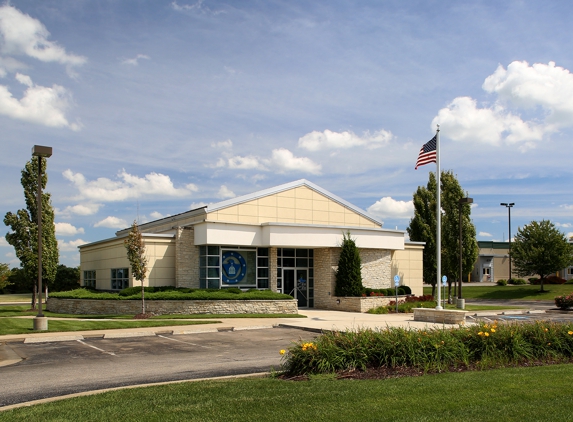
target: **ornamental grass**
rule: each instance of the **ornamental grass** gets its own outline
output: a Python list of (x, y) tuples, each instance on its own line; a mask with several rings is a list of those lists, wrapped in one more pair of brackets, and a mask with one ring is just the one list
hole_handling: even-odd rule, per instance
[(341, 372), (383, 367), (396, 369), (408, 367), (425, 373), (432, 372), (445, 372), (455, 370), (482, 369), (524, 365), (529, 363), (568, 362), (573, 358), (573, 323), (559, 323), (543, 321), (534, 323), (488, 324), (484, 323), (472, 326), (447, 329), (433, 329), (421, 330), (390, 327), (380, 330), (364, 329), (348, 332), (332, 332), (321, 335), (311, 343), (305, 342), (296, 343), (286, 351), (282, 351), (282, 369), (286, 375), (292, 376)]

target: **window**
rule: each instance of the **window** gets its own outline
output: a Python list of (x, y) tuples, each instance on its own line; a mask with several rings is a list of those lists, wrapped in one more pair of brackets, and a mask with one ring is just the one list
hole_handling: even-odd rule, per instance
[(269, 248), (257, 248), (257, 288), (262, 289), (269, 289)]
[(94, 289), (96, 288), (96, 271), (94, 270), (86, 270), (88, 271), (84, 271), (84, 281), (83, 286), (86, 287)]
[(111, 269), (111, 290), (121, 290), (125, 288), (129, 287), (129, 272), (128, 268), (121, 268), (117, 269)]
[(568, 267), (567, 271), (568, 273), (568, 275), (573, 275), (573, 267)]
[(220, 260), (220, 251), (218, 246), (200, 246), (199, 268), (200, 274), (200, 288), (220, 288), (220, 268), (219, 264)]

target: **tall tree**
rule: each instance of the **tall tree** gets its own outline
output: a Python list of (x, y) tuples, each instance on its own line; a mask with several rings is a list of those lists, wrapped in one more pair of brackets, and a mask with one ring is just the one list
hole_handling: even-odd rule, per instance
[[(4, 224), (11, 228), (11, 232), (6, 234), (5, 238), (14, 248), (27, 278), (31, 280), (38, 279), (38, 217), (37, 198), (38, 176), (38, 165), (39, 157), (33, 157), (25, 166), (21, 173), (21, 183), (24, 189), (26, 209), (20, 209), (16, 213), (8, 212), (4, 218)], [(42, 177), (41, 182), (42, 190), (42, 280), (44, 285), (53, 285), (56, 275), (59, 258), (58, 246), (55, 234), (54, 213), (51, 203), (51, 195), (45, 191), (48, 178), (46, 170), (48, 161), (44, 159), (42, 163)]]
[(347, 296), (361, 296), (364, 290), (362, 283), (361, 270), (361, 260), (358, 249), (355, 243), (355, 240), (351, 238), (350, 232), (343, 234), (343, 238), (336, 276), (335, 295), (340, 297)]
[[(471, 221), (471, 207), (465, 204), (462, 208), (462, 233), (463, 247), (462, 260), (463, 274), (459, 275), (459, 201), (465, 194), (454, 174), (450, 171), (442, 171), (441, 176), (441, 207), (442, 212), (441, 225), (442, 239), (441, 243), (442, 273), (448, 277), (450, 289), (453, 281), (471, 272), (478, 254), (478, 250), (475, 227)], [(430, 172), (427, 187), (419, 186), (413, 196), (414, 214), (407, 229), (411, 241), (421, 241), (426, 243), (423, 256), (423, 272), (424, 282), (432, 285), (432, 294), (434, 295), (437, 281), (436, 224), (436, 196), (437, 186), (435, 173)]]
[(143, 241), (142, 235), (135, 220), (134, 221), (127, 238), (124, 243), (127, 250), (127, 255), (131, 266), (132, 274), (134, 279), (141, 282), (142, 313), (143, 316), (145, 314), (144, 287), (143, 282), (146, 276), (147, 268), (147, 259), (145, 255), (145, 245)]
[(1, 291), (8, 286), (14, 284), (10, 282), (9, 277), (11, 275), (11, 271), (8, 264), (0, 263), (0, 291)]
[(554, 224), (547, 220), (542, 220), (541, 222), (533, 221), (522, 228), (519, 228), (513, 242), (510, 257), (512, 260), (516, 271), (520, 276), (535, 275), (539, 275), (541, 280), (540, 291), (544, 291), (543, 281), (545, 277), (557, 271), (570, 266), (573, 262), (573, 246), (567, 240), (566, 236), (556, 228)]

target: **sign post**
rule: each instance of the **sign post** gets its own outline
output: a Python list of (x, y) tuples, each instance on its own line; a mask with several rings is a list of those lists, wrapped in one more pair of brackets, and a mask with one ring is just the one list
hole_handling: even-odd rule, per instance
[(444, 293), (442, 297), (444, 302), (443, 305), (444, 309), (445, 307), (445, 289), (447, 282), (447, 277), (448, 276), (444, 275), (442, 277), (442, 286), (444, 290)]
[(396, 299), (396, 313), (398, 313), (398, 289), (400, 282), (400, 277), (399, 275), (395, 275), (394, 278), (395, 289)]

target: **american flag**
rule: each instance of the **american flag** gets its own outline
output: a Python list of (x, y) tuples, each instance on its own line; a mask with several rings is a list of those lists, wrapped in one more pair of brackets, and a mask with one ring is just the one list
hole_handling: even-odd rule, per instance
[(417, 160), (415, 170), (420, 166), (431, 163), (436, 163), (436, 154), (437, 138), (436, 134), (431, 140), (424, 144), (419, 153), (418, 159)]

